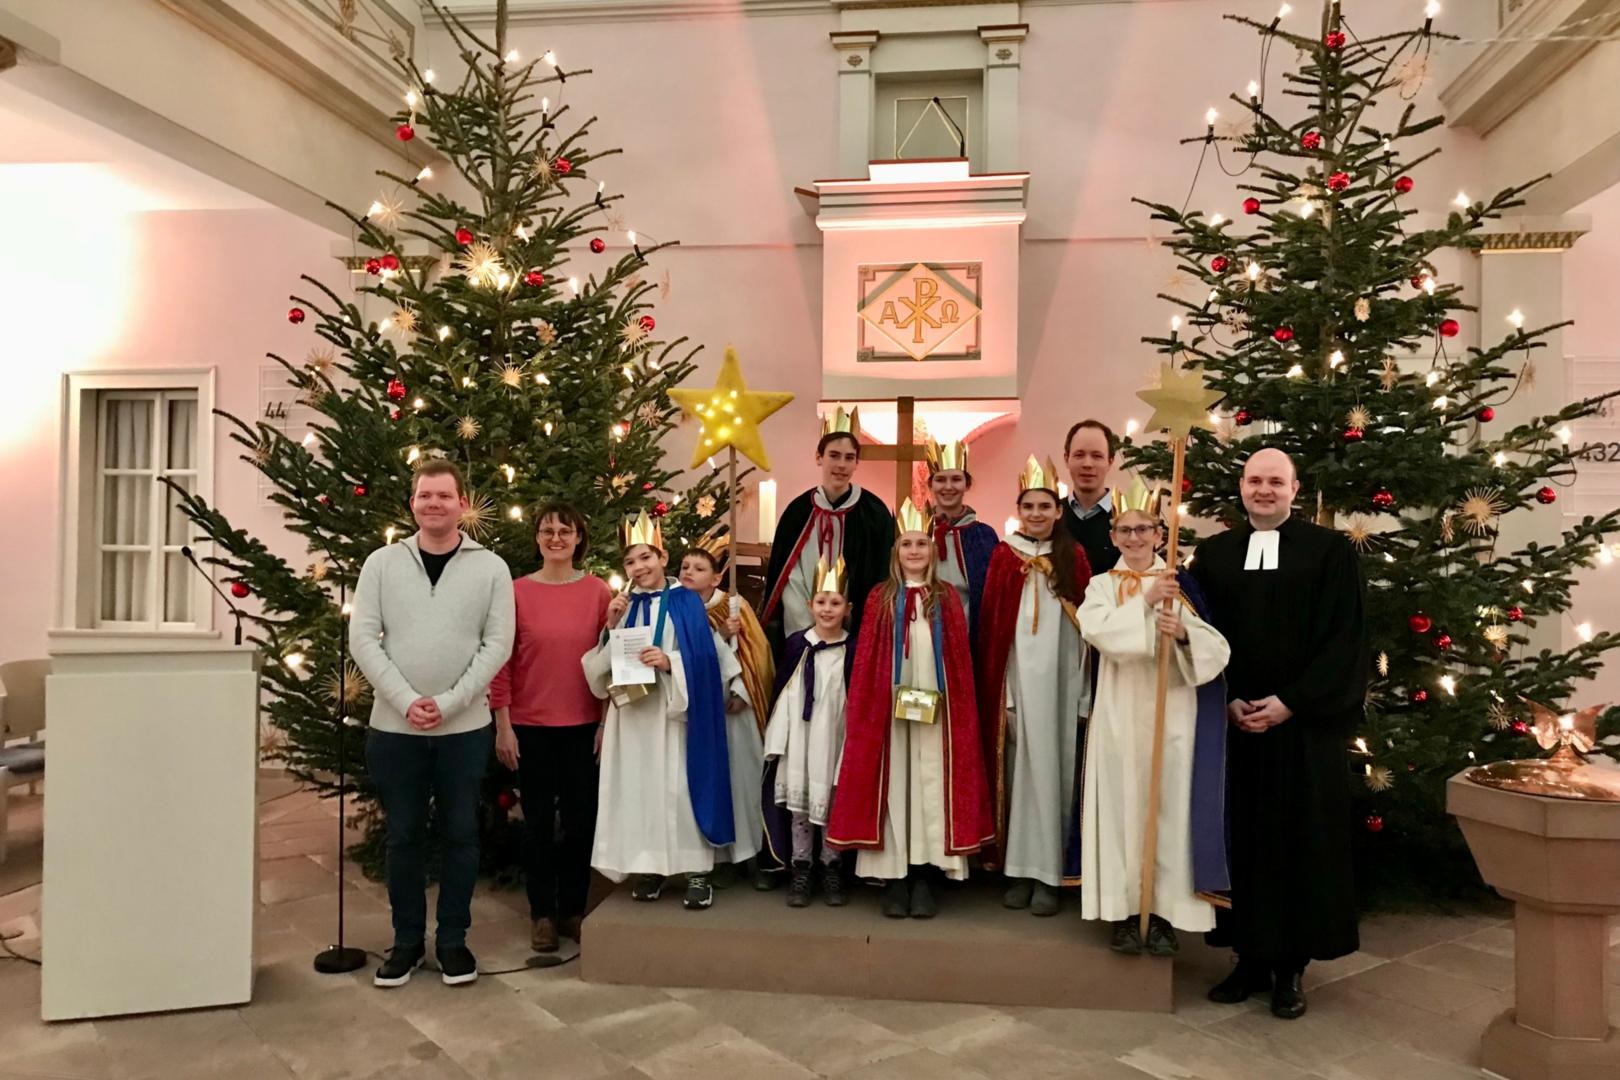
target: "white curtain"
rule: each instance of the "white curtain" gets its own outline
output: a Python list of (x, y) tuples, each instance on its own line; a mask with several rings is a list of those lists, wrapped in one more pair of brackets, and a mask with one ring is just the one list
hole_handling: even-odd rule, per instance
[[(177, 549), (188, 541), (189, 523), (177, 508), (177, 497), (157, 481), (165, 474), (188, 491), (194, 490), (197, 462), (197, 403), (195, 397), (154, 393), (110, 395), (102, 401), (101, 551), (99, 618), (101, 622), (156, 624), (193, 621), (191, 572)], [(154, 596), (160, 599), (160, 614), (150, 610)]]

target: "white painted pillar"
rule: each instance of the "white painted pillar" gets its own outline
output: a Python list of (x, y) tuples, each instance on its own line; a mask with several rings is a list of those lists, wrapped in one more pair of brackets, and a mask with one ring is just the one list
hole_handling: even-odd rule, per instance
[(984, 108), (984, 172), (1016, 172), (1019, 167), (1019, 94), (1021, 45), (1029, 30), (1026, 23), (995, 26), (980, 26), (979, 33), (986, 50), (983, 96)]
[(876, 31), (836, 31), (829, 36), (837, 53), (839, 80), (839, 179), (866, 179), (871, 155), (875, 92), (870, 55), (880, 36)]

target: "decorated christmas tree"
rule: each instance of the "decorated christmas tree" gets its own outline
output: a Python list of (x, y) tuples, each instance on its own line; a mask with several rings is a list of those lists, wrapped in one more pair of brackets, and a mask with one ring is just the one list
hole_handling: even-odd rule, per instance
[[(591, 170), (607, 154), (586, 144), (594, 118), (573, 124), (564, 98), (590, 72), (564, 69), (551, 54), (524, 62), (506, 46), (504, 4), (492, 38), (482, 38), (441, 12), (466, 68), (458, 86), (440, 88), (431, 73), (406, 63), (405, 110), (393, 120), (397, 139), (428, 141), (446, 158), (454, 175), (383, 176), (382, 192), (363, 215), (343, 210), (357, 236), (355, 300), (307, 274), (286, 317), (312, 332), (309, 356), (296, 362), (271, 353), (314, 418), (304, 433), (228, 415), (245, 458), (267, 478), (288, 530), (305, 540), (307, 556), (289, 562), (198, 497), (185, 495), (182, 508), (213, 545), (208, 556), (237, 596), (257, 598), (251, 639), (264, 650), (268, 717), (289, 772), (328, 794), (336, 794), (340, 739), (354, 792), (375, 840), (379, 832), (361, 750), (371, 691), (356, 667), (343, 659), (344, 603), (370, 550), (415, 531), (407, 503), (414, 464), (437, 457), (459, 464), (471, 487), (462, 528), (520, 573), (536, 565), (534, 511), (549, 500), (569, 501), (592, 523), (588, 567), (607, 576), (617, 565), (616, 525), (623, 515), (648, 510), (677, 547), (723, 520), (728, 492), (712, 470), (676, 492), (677, 472), (663, 467), (664, 443), (680, 414), (667, 393), (693, 372), (696, 349), (683, 339), (661, 340), (651, 305), (669, 282), (651, 280), (648, 260), (660, 248), (626, 229), (613, 195)], [(510, 773), (491, 769), (484, 849), (486, 864), (500, 870), (516, 858)], [(337, 722), (340, 701), (350, 723)]]
[[(1169, 248), (1198, 298), (1163, 295), (1179, 308), (1170, 335), (1145, 338), (1178, 364), (1200, 365), (1210, 386), (1224, 393), (1216, 432), (1194, 434), (1182, 499), (1193, 514), (1232, 525), (1243, 514), (1238, 489), (1243, 462), (1259, 446), (1279, 446), (1295, 459), (1302, 488), (1294, 511), (1344, 531), (1362, 557), (1374, 664), (1363, 724), (1346, 738), (1346, 768), (1354, 775), (1364, 878), (1376, 889), (1412, 881), (1431, 894), (1449, 880), (1478, 881), (1444, 806), (1444, 781), (1470, 763), (1537, 755), (1526, 700), (1572, 709), (1618, 635), (1580, 624), (1573, 649), (1531, 646), (1532, 633), (1556, 646), (1577, 571), (1614, 556), (1604, 539), (1620, 527), (1620, 512), (1543, 526), (1543, 541), (1516, 546), (1498, 542), (1505, 515), (1557, 515), (1559, 492), (1573, 481), (1579, 450), (1571, 446), (1571, 423), (1598, 411), (1603, 396), (1510, 423), (1496, 416), (1534, 378), (1534, 358), (1556, 326), (1531, 327), (1512, 317), (1502, 340), (1476, 348), (1455, 347), (1469, 304), (1439, 269), (1447, 249), (1478, 250), (1486, 222), (1521, 204), (1528, 183), (1475, 202), (1460, 196), (1444, 213), (1424, 187), (1419, 168), (1437, 151), (1422, 138), (1443, 120), (1418, 116), (1412, 102), (1438, 35), (1430, 21), (1406, 31), (1359, 38), (1339, 4), (1329, 2), (1315, 34), (1232, 16), (1261, 34), (1263, 58), (1278, 44), (1299, 52), (1300, 65), (1281, 75), (1281, 96), (1257, 82), (1233, 100), (1243, 120), (1222, 128), (1213, 109), (1198, 145), (1237, 180), (1243, 215), (1237, 221), (1146, 200), (1155, 220), (1170, 224)], [(1163, 443), (1130, 445), (1126, 462), (1162, 479), (1171, 471)], [(1600, 737), (1617, 730), (1612, 710)]]

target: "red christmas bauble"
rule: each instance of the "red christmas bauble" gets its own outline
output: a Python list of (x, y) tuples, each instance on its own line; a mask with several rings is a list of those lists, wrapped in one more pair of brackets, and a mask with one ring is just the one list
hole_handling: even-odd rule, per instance
[(1444, 337), (1453, 337), (1457, 335), (1460, 330), (1460, 323), (1454, 319), (1448, 318), (1441, 321), (1438, 328), (1440, 334)]
[(411, 141), (415, 136), (414, 128), (408, 123), (402, 123), (396, 129), (396, 136), (400, 141), (405, 142)]
[(1364, 430), (1359, 428), (1351, 427), (1347, 427), (1344, 431), (1342, 436), (1345, 442), (1360, 442), (1364, 437)]
[(1327, 181), (1327, 186), (1330, 191), (1337, 192), (1342, 192), (1350, 186), (1351, 179), (1348, 173), (1341, 171), (1330, 175)]
[(537, 269), (531, 269), (525, 275), (525, 282), (528, 286), (538, 288), (544, 284), (545, 278), (543, 272)]
[(1245, 213), (1251, 215), (1259, 213), (1261, 208), (1261, 201), (1255, 197), (1249, 197), (1244, 200), (1242, 205)]
[(365, 497), (367, 493), (367, 489), (365, 485), (361, 484), (356, 484), (353, 488), (353, 492), (356, 497)]
[(468, 229), (464, 227), (458, 227), (455, 231), (454, 236), (456, 243), (462, 246), (466, 246), (472, 243), (474, 239), (474, 234)]
[(385, 253), (380, 260), (382, 269), (390, 271), (394, 271), (398, 270), (401, 264), (398, 256), (392, 253)]
[(323, 506), (329, 506), (331, 501), (330, 496), (324, 493), (317, 496), (317, 502)]
[(1421, 289), (1426, 278), (1425, 274), (1416, 274), (1409, 279), (1411, 286), (1416, 289)]
[(643, 483), (642, 488), (643, 491), (651, 491), (654, 487), (653, 482), (649, 481)]
[(1524, 618), (1524, 613), (1523, 608), (1517, 605), (1513, 605), (1506, 610), (1506, 616), (1510, 622), (1521, 622)]
[(306, 315), (303, 309), (295, 306), (290, 309), (287, 314), (287, 318), (289, 322), (295, 325), (300, 324), (305, 321)]
[(1192, 482), (1189, 477), (1184, 477), (1182, 481), (1181, 490), (1183, 494), (1189, 494), (1192, 490)]
[(593, 237), (589, 243), (590, 250), (594, 253), (601, 254), (605, 249), (605, 241), (599, 237)]
[(1489, 406), (1485, 406), (1480, 409), (1478, 413), (1478, 419), (1482, 422), (1491, 422), (1495, 417), (1495, 413), (1493, 408)]
[(1425, 703), (1428, 698), (1428, 693), (1426, 689), (1420, 688), (1413, 692), (1411, 696), (1414, 703), (1419, 704)]
[(1557, 495), (1556, 491), (1550, 486), (1544, 486), (1536, 492), (1536, 496), (1537, 501), (1544, 505), (1549, 505), (1556, 501)]
[(1312, 130), (1303, 134), (1301, 138), (1301, 145), (1304, 149), (1313, 151), (1317, 149), (1321, 146), (1321, 136), (1318, 131)]
[(506, 790), (502, 790), (497, 794), (496, 799), (497, 806), (503, 810), (510, 810), (516, 805), (518, 800), (516, 795), (512, 791)]
[(1394, 179), (1393, 186), (1395, 191), (1399, 194), (1407, 194), (1414, 188), (1414, 182), (1410, 176), (1403, 175)]
[(368, 275), (376, 276), (381, 273), (382, 265), (381, 259), (375, 257), (367, 259), (364, 265), (365, 271)]
[(662, 500), (655, 503), (651, 513), (653, 517), (662, 517), (668, 514), (669, 510), (668, 504)]
[(1344, 32), (1340, 31), (1329, 31), (1324, 38), (1324, 43), (1327, 48), (1331, 50), (1337, 50), (1342, 48), (1346, 42), (1346, 36)]
[(1229, 267), (1229, 261), (1227, 257), (1223, 255), (1216, 255), (1211, 259), (1210, 266), (1211, 270), (1215, 273), (1223, 273)]
[(1438, 649), (1445, 651), (1451, 649), (1453, 641), (1450, 635), (1442, 631), (1435, 639), (1435, 643)]
[(648, 314), (643, 314), (638, 320), (638, 324), (641, 330), (645, 332), (650, 333), (655, 329), (656, 323), (654, 318)]
[(1530, 730), (1528, 724), (1522, 720), (1515, 720), (1512, 725), (1512, 730), (1516, 733), (1521, 734), (1525, 734)]
[(1233, 419), (1237, 426), (1248, 426), (1254, 418), (1248, 409), (1239, 409), (1234, 415)]
[(1381, 488), (1372, 495), (1371, 500), (1374, 506), (1380, 509), (1388, 509), (1394, 506), (1395, 499), (1393, 494), (1386, 489)]
[(1277, 342), (1282, 343), (1288, 343), (1294, 338), (1294, 331), (1289, 326), (1279, 326), (1274, 330), (1272, 335)]
[(231, 582), (230, 589), (232, 596), (238, 599), (247, 598), (250, 594), (250, 588), (244, 583), (239, 581)]
[(394, 401), (398, 401), (403, 400), (407, 393), (407, 389), (404, 383), (398, 378), (394, 378), (389, 381), (386, 387), (386, 394), (388, 398)]
[(1380, 833), (1384, 826), (1384, 820), (1381, 815), (1374, 813), (1366, 816), (1364, 824), (1367, 830), (1372, 833)]
[(390, 420), (396, 422), (400, 419), (402, 414), (400, 409), (395, 408), (390, 410), (389, 416)]
[(1409, 616), (1408, 621), (1409, 629), (1416, 634), (1427, 634), (1432, 626), (1432, 619), (1424, 613), (1419, 612)]
[(571, 163), (568, 159), (559, 157), (555, 161), (553, 166), (556, 173), (560, 175), (565, 175), (571, 172), (572, 167)]

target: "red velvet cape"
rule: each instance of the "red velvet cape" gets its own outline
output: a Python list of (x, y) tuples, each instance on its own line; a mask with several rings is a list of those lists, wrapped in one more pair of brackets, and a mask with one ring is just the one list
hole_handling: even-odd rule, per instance
[[(986, 767), (986, 786), (991, 802), (993, 837), (984, 850), (982, 865), (989, 870), (1000, 869), (1006, 834), (1009, 787), (1004, 755), (1006, 739), (1006, 678), (1023, 591), (1028, 588), (1024, 558), (1003, 540), (992, 553), (978, 613), (977, 701), (982, 744), (981, 755)], [(1042, 581), (1041, 617), (1072, 618), (1092, 574), (1082, 547), (1065, 533), (1056, 533), (1056, 539), (1069, 542), (1075, 550), (1077, 596), (1059, 601)]]
[[(893, 705), (894, 610), (882, 602), (882, 589), (873, 589), (866, 602), (847, 699), (845, 744), (825, 841), (837, 848), (881, 849), (889, 780), (889, 753)], [(978, 851), (992, 832), (979, 739), (966, 620), (954, 589), (945, 588), (935, 612), (941, 623), (944, 674), (944, 755), (948, 781), (945, 811), (948, 855), (967, 855)]]

